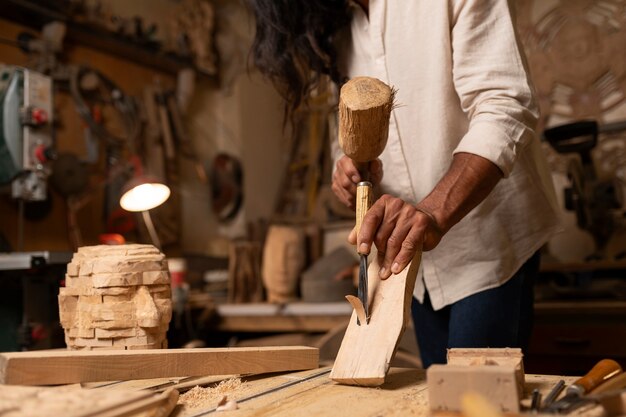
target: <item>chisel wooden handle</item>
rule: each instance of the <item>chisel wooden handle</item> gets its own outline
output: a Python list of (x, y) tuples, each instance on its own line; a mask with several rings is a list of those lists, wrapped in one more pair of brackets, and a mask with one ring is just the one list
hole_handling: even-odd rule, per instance
[(363, 220), (367, 211), (372, 205), (372, 184), (365, 181), (361, 182), (357, 185), (356, 204), (356, 230), (357, 236), (360, 231)]
[(577, 392), (581, 394), (589, 393), (590, 392), (611, 378), (622, 372), (622, 368), (616, 361), (609, 359), (603, 359), (596, 364), (586, 375), (576, 381), (573, 385), (568, 388), (568, 392)]
[(622, 390), (626, 388), (626, 372), (623, 372), (609, 379), (605, 382), (601, 384), (590, 392), (594, 395), (599, 394), (609, 393), (607, 392)]

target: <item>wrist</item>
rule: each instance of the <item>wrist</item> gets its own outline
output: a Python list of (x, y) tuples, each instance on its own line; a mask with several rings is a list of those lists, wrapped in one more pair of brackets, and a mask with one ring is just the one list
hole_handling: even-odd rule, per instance
[(418, 211), (424, 214), (429, 217), (434, 228), (439, 234), (443, 236), (450, 228), (446, 227), (446, 223), (444, 218), (435, 207), (430, 206), (423, 201), (414, 206)]

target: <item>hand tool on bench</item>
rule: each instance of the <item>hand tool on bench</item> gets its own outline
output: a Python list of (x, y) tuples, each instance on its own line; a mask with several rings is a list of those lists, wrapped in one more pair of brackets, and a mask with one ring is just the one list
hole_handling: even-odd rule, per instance
[(556, 383), (552, 389), (545, 398), (541, 407), (539, 408), (547, 408), (553, 404), (556, 399), (560, 394), (564, 388), (565, 386), (565, 381), (561, 379)]
[(590, 371), (567, 388), (565, 397), (555, 402), (543, 411), (551, 413), (559, 413), (564, 414), (574, 410), (576, 408), (587, 403), (585, 396), (601, 386), (608, 381), (622, 373), (622, 368), (618, 363), (610, 359), (603, 359), (596, 364)]
[[(367, 77), (358, 77), (351, 80), (343, 86), (340, 93), (339, 112), (339, 144), (345, 155), (353, 160), (359, 172), (362, 181), (357, 185), (356, 206), (356, 221), (355, 230), (358, 236), (365, 214), (372, 204), (372, 185), (370, 181), (369, 165), (371, 161), (376, 160), (383, 151), (387, 142), (390, 115), (393, 105), (394, 91), (379, 80)], [(368, 283), (367, 269), (368, 265), (367, 254), (359, 252), (360, 260), (358, 291), (358, 296), (363, 308), (365, 318), (359, 317), (359, 324), (367, 325), (369, 320)]]
[[(380, 266), (377, 252), (374, 244), (369, 257), (371, 262), (367, 270), (367, 276), (361, 274), (362, 280), (367, 280), (367, 284), (362, 284), (362, 299), (350, 296), (346, 297), (354, 309), (335, 361), (330, 377), (334, 381), (344, 384), (364, 386), (379, 386), (384, 382), (399, 341), (410, 318), (410, 309), (413, 291), (421, 257), (421, 250), (417, 251), (409, 266), (399, 273), (385, 280), (380, 279), (379, 274)], [(386, 143), (390, 113), (393, 107), (394, 90), (379, 80), (366, 77), (359, 77), (349, 81), (341, 88), (339, 107), (339, 141), (344, 153), (358, 163), (363, 163), (373, 160), (381, 154)], [(363, 198), (357, 205), (368, 206), (368, 196)]]

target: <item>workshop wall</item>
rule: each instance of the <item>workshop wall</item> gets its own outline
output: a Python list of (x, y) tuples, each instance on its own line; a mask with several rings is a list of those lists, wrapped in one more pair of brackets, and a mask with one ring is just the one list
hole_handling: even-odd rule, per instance
[[(248, 71), (247, 65), (248, 53), (254, 30), (253, 23), (241, 1), (216, 1), (216, 47), (220, 54), (219, 83), (207, 77), (197, 77), (194, 95), (186, 116), (187, 127), (198, 160), (206, 172), (210, 172), (213, 157), (222, 151), (240, 160), (243, 166), (244, 190), (243, 210), (233, 219), (219, 224), (211, 209), (210, 185), (199, 179), (195, 168), (189, 160), (180, 160), (180, 174), (181, 218), (179, 247), (169, 248), (173, 253), (182, 252), (224, 256), (227, 248), (227, 239), (243, 236), (246, 230), (246, 223), (270, 215), (273, 209), (284, 166), (283, 149), (285, 144), (282, 126), (282, 109), (279, 95), (254, 71)], [(68, 48), (65, 55), (69, 63), (85, 63), (101, 71), (129, 94), (141, 97), (145, 86), (158, 80), (164, 88), (173, 88), (176, 84), (175, 76), (145, 67), (84, 46), (76, 45)], [(51, 213), (40, 222), (25, 222), (24, 250), (72, 250), (67, 234), (65, 202), (53, 193), (53, 208)], [(164, 0), (130, 2), (108, 0), (102, 3), (108, 13), (129, 17), (140, 14), (146, 24), (157, 23), (161, 29), (159, 36), (166, 36), (170, 19), (181, 3)], [(60, 123), (57, 135), (57, 149), (85, 156), (84, 125), (76, 112), (71, 98), (62, 93), (55, 97), (57, 116)], [(97, 244), (97, 236), (104, 231), (102, 193), (94, 193), (93, 199), (77, 213), (84, 244)], [(17, 205), (8, 195), (0, 197), (0, 228), (15, 249), (17, 243)], [(26, 56), (13, 46), (0, 44), (0, 63), (26, 65)], [(0, 21), (0, 37), (14, 39), (19, 32), (29, 29), (6, 21)]]
[[(595, 120), (602, 124), (626, 121), (626, 0), (517, 0), (518, 29), (526, 52), (542, 115), (539, 125), (540, 132), (545, 128), (580, 120)], [(564, 232), (555, 237), (549, 244), (550, 253), (558, 260), (563, 262), (582, 261), (594, 252), (595, 244), (591, 234), (576, 227), (576, 217), (573, 212), (562, 210)], [(626, 192), (626, 131), (608, 135), (600, 135), (598, 144), (592, 153), (599, 177), (604, 179), (617, 178)], [(564, 206), (563, 189), (568, 186), (567, 169), (569, 157), (558, 154), (544, 142), (544, 148), (551, 166), (560, 206)], [(615, 230), (606, 250), (609, 259), (626, 251), (626, 231), (622, 216), (617, 211), (613, 214), (616, 218)]]
[[(145, 85), (137, 80), (153, 81), (157, 76), (164, 85), (173, 86), (175, 79), (170, 75), (161, 73), (96, 50), (77, 45), (68, 47), (65, 55), (68, 62), (93, 66), (115, 82), (127, 93), (140, 96)], [(51, 192), (52, 211), (40, 221), (26, 221), (24, 225), (24, 250), (30, 251), (47, 250), (71, 250), (68, 234), (65, 202), (58, 194)], [(74, 104), (70, 96), (64, 93), (57, 93), (55, 97), (55, 116), (58, 121), (56, 140), (56, 147), (59, 152), (73, 152), (84, 158), (86, 153), (84, 123), (76, 112)], [(91, 202), (78, 212), (77, 218), (85, 244), (96, 244), (98, 235), (104, 231), (102, 216), (103, 198), (102, 193), (94, 193)], [(17, 203), (4, 194), (0, 200), (0, 229), (8, 240), (13, 248), (17, 248)], [(14, 46), (0, 44), (0, 62), (12, 65), (27, 65), (26, 56)], [(37, 33), (29, 29), (5, 20), (0, 20), (0, 37), (14, 40), (21, 31)]]

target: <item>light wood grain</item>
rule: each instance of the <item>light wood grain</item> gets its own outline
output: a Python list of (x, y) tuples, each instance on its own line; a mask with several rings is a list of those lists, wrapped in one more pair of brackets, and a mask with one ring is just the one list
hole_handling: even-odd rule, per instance
[(176, 404), (178, 394), (177, 390), (169, 389), (162, 393), (156, 393), (148, 391), (135, 391), (125, 390), (107, 391), (82, 389), (76, 386), (45, 387), (0, 386), (0, 415), (10, 417), (29, 417), (52, 416), (75, 417), (122, 417), (126, 416), (141, 417), (166, 417)]
[(0, 382), (7, 384), (38, 385), (64, 384), (84, 382), (123, 380), (168, 377), (260, 373), (275, 372), (316, 368), (318, 364), (318, 349), (309, 347), (263, 347), (261, 348), (222, 348), (120, 351), (42, 351), (7, 353), (0, 354)]
[(389, 119), (393, 106), (394, 90), (378, 79), (367, 77), (355, 77), (342, 86), (340, 93), (339, 108), (339, 144), (345, 155), (357, 162), (363, 163), (375, 160), (383, 151), (388, 140)]
[(353, 313), (340, 348), (331, 373), (331, 380), (345, 384), (367, 386), (377, 386), (383, 383), (398, 343), (405, 329), (410, 317), (410, 305), (421, 257), (421, 252), (417, 253), (409, 266), (399, 274), (391, 276), (388, 280), (380, 280), (378, 273), (380, 268), (377, 255), (374, 250), (370, 255), (372, 262), (368, 269), (368, 285), (370, 305), (370, 320), (368, 325), (357, 325), (357, 312)]
[(445, 411), (461, 411), (463, 394), (470, 392), (474, 392), (486, 397), (493, 403), (497, 410), (505, 412), (519, 412), (521, 393), (518, 389), (515, 367), (511, 366), (477, 365), (473, 366), (459, 365), (440, 365), (436, 364), (429, 367), (427, 373), (430, 406), (432, 410)]

